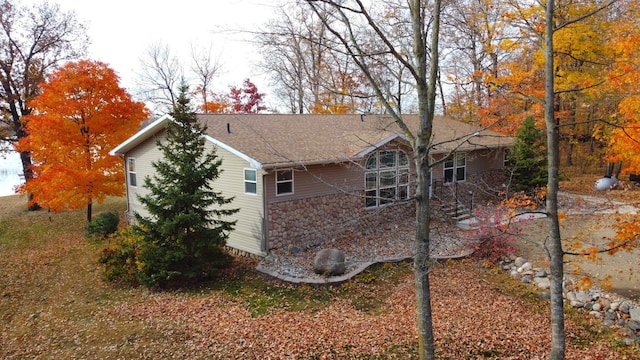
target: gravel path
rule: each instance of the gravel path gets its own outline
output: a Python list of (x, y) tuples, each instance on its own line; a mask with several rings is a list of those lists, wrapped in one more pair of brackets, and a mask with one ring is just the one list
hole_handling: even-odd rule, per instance
[[(341, 250), (345, 255), (346, 270), (345, 274), (354, 275), (372, 263), (388, 261), (396, 261), (413, 258), (415, 250), (414, 241), (414, 227), (412, 222), (409, 224), (393, 225), (375, 232), (365, 233), (359, 233), (347, 232), (333, 239), (321, 243), (311, 244), (304, 249), (284, 250), (272, 250), (269, 255), (260, 262), (257, 269), (262, 272), (279, 278), (297, 282), (322, 282), (327, 281), (326, 277), (314, 273), (312, 269), (312, 262), (318, 250), (325, 248), (333, 248)], [(471, 243), (469, 231), (464, 231), (450, 224), (439, 222), (432, 220), (431, 233), (431, 255), (435, 258), (454, 258), (468, 255)]]

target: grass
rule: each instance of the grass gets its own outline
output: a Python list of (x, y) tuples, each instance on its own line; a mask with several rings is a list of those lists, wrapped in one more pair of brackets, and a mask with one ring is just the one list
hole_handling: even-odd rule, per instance
[[(27, 212), (24, 200), (17, 197), (5, 197), (0, 204), (0, 345), (0, 358), (162, 358), (173, 357), (198, 358), (203, 356), (194, 339), (205, 340), (210, 326), (217, 326), (221, 319), (207, 318), (194, 325), (194, 318), (217, 315), (213, 308), (246, 313), (257, 322), (245, 322), (250, 328), (246, 334), (236, 328), (228, 330), (236, 337), (253, 332), (253, 326), (262, 326), (282, 316), (289, 318), (294, 325), (297, 321), (310, 321), (332, 309), (332, 314), (339, 314), (344, 310), (351, 320), (364, 319), (364, 326), (398, 312), (405, 318), (415, 319), (415, 312), (405, 312), (408, 306), (397, 307), (397, 302), (411, 304), (412, 263), (383, 264), (372, 267), (341, 286), (295, 286), (266, 279), (253, 271), (257, 260), (237, 259), (232, 267), (221, 272), (215, 281), (165, 293), (155, 293), (142, 288), (117, 287), (102, 281), (102, 270), (97, 262), (98, 254), (106, 245), (106, 241), (85, 240), (85, 212), (77, 211), (54, 214), (45, 211)], [(478, 270), (471, 277), (482, 276), (483, 285), (507, 295), (517, 301), (524, 300), (538, 317), (547, 305), (533, 290), (499, 272)], [(395, 340), (395, 333), (384, 333), (392, 345), (379, 355), (362, 354), (346, 345), (341, 345), (334, 350), (353, 359), (416, 358), (415, 339), (410, 335)], [(598, 333), (593, 323), (579, 323), (571, 341), (580, 344)], [(113, 211), (121, 214), (125, 208), (124, 198), (110, 198), (103, 205), (95, 206), (95, 214)], [(458, 270), (480, 265), (471, 261), (439, 264), (436, 268), (440, 278), (450, 280), (447, 272), (450, 265)], [(459, 286), (453, 286), (442, 299), (459, 296), (463, 305), (470, 300)], [(472, 357), (495, 357), (496, 349), (480, 350), (469, 348)], [(223, 343), (222, 349), (205, 348), (209, 353), (238, 354), (227, 348), (233, 341)], [(334, 336), (351, 336), (336, 329)], [(319, 347), (317, 358), (327, 358)], [(615, 341), (604, 335), (598, 341)], [(452, 322), (458, 326), (466, 319), (458, 319)], [(304, 358), (313, 358), (314, 353), (308, 352)], [(463, 275), (459, 281), (467, 281), (469, 275)], [(400, 323), (399, 317), (390, 321)], [(286, 331), (286, 327), (273, 330)]]
[[(130, 355), (135, 351), (128, 344), (157, 340), (161, 336), (157, 331), (119, 315), (116, 309), (147, 301), (153, 294), (143, 288), (116, 287), (102, 281), (102, 270), (97, 262), (99, 251), (106, 246), (106, 241), (85, 240), (86, 225), (83, 210), (55, 214), (42, 210), (34, 212), (26, 211), (25, 200), (17, 196), (4, 197), (0, 209), (0, 306), (0, 342), (9, 345), (0, 350), (0, 357), (31, 357), (42, 356), (71, 357), (78, 356), (78, 343), (93, 342), (91, 354), (97, 357), (109, 357), (109, 347), (117, 346), (121, 354)], [(242, 302), (254, 318), (284, 310), (313, 314), (333, 302), (343, 300), (356, 305), (363, 311), (374, 313), (380, 309), (385, 298), (392, 289), (390, 285), (397, 277), (411, 272), (410, 266), (406, 264), (379, 266), (369, 270), (343, 287), (325, 287), (295, 286), (266, 280), (254, 271), (255, 260), (238, 259), (232, 268), (224, 271), (216, 281), (193, 288), (180, 290), (178, 296), (190, 296), (198, 298), (213, 296)], [(123, 198), (109, 198), (103, 205), (94, 206), (95, 215), (105, 212), (123, 213), (126, 205)], [(22, 346), (28, 339), (35, 340), (36, 346)], [(69, 334), (70, 328), (76, 334)]]

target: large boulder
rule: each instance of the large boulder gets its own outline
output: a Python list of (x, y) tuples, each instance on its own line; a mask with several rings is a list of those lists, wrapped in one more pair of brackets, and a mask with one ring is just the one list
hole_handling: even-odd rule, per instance
[(344, 274), (345, 270), (345, 257), (343, 252), (337, 249), (329, 248), (331, 249), (323, 249), (318, 252), (315, 257), (313, 263), (313, 269), (315, 273), (327, 276), (335, 276)]

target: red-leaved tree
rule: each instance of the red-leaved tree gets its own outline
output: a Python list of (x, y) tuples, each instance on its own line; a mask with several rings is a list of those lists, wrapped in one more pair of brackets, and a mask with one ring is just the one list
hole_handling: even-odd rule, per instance
[(264, 93), (259, 93), (255, 84), (248, 79), (245, 79), (241, 88), (234, 86), (230, 88), (229, 98), (231, 99), (231, 112), (236, 113), (258, 113), (261, 111), (266, 110), (266, 106), (263, 105)]

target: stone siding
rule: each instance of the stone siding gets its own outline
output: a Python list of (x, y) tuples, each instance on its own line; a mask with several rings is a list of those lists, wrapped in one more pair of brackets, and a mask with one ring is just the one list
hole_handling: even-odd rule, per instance
[(408, 221), (415, 221), (415, 202), (396, 204), (376, 209), (364, 209), (364, 197), (351, 194), (336, 194), (269, 204), (268, 209), (269, 226), (268, 233), (268, 250), (277, 249), (283, 249), (291, 251), (301, 251), (311, 246), (320, 244), (340, 236), (343, 232), (350, 231), (366, 232), (377, 228)]

